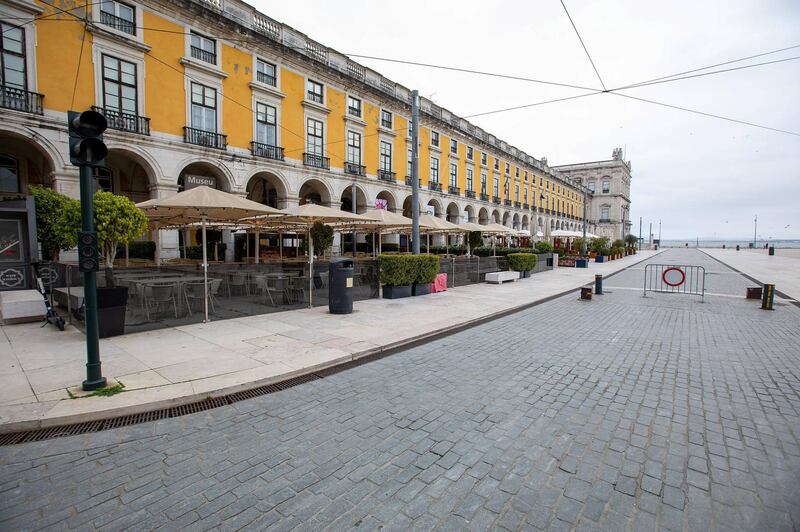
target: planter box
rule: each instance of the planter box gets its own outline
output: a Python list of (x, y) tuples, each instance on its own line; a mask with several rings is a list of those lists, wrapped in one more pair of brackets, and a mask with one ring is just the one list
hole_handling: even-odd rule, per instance
[(98, 323), (99, 337), (106, 338), (114, 336), (123, 335), (125, 327), (125, 318), (128, 295), (128, 287), (99, 287), (97, 291)]
[(600, 263), (606, 262), (605, 261), (605, 257), (601, 255), (596, 255), (595, 258), (595, 262)]
[(575, 262), (575, 267), (580, 268), (587, 268), (588, 266), (588, 259), (582, 258), (584, 259), (576, 259)]
[(559, 268), (560, 267), (575, 267), (577, 262), (573, 259), (560, 259), (558, 263)]
[(383, 298), (388, 299), (396, 299), (400, 298), (411, 297), (412, 293), (412, 285), (392, 286), (388, 285), (383, 287)]
[(521, 278), (530, 278), (531, 276), (531, 271), (529, 270), (527, 271), (520, 272), (521, 276)]
[(591, 251), (589, 253), (589, 258), (592, 259), (596, 258), (598, 253)]
[(412, 285), (412, 295), (414, 296), (429, 295), (432, 291), (432, 283), (425, 284), (416, 284)]

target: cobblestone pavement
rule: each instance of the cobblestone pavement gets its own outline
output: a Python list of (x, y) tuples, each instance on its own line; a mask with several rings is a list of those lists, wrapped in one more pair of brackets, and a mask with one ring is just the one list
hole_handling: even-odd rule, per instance
[(606, 280), (607, 294), (583, 303), (573, 294), (487, 324), (311, 383), (199, 414), (87, 435), (0, 448), (0, 529), (28, 528), (189, 529), (398, 529), (482, 530), (491, 528), (571, 530), (797, 530), (800, 526), (800, 308), (780, 302), (773, 312), (759, 310), (758, 303), (738, 298), (749, 282), (696, 250), (671, 250), (651, 260), (705, 265), (709, 272), (708, 293), (704, 304), (697, 297), (656, 294), (641, 298), (642, 265)]

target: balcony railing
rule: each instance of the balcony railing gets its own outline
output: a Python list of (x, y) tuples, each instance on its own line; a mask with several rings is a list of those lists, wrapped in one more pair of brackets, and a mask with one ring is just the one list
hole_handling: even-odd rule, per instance
[(344, 172), (350, 174), (361, 176), (366, 176), (365, 166), (358, 164), (350, 162), (344, 162)]
[(257, 81), (264, 84), (272, 86), (276, 86), (277, 81), (275, 76), (265, 73), (266, 72), (256, 71), (256, 77)]
[(276, 146), (260, 143), (253, 141), (251, 144), (251, 153), (255, 156), (262, 157), (270, 159), (284, 161), (284, 148)]
[(433, 191), (437, 191), (441, 192), (441, 184), (438, 182), (429, 182), (428, 185), (429, 190)]
[(393, 172), (386, 170), (380, 170), (379, 168), (378, 174), (378, 178), (381, 180), (389, 182), (394, 182), (396, 178), (396, 176), (395, 172)]
[(519, 201), (515, 201), (514, 203), (514, 207), (518, 209), (521, 208), (521, 203)]
[(307, 153), (303, 153), (303, 165), (311, 167), (325, 169), (330, 169), (330, 158), (319, 155)]
[(201, 48), (194, 46), (190, 46), (191, 56), (196, 59), (212, 64), (216, 64), (216, 53), (207, 51)]
[(92, 106), (92, 110), (104, 115), (107, 121), (108, 128), (146, 135), (150, 135), (149, 124), (149, 118), (121, 112), (117, 110)]
[(100, 22), (119, 31), (132, 35), (136, 35), (136, 27), (134, 21), (127, 20), (110, 13), (100, 10)]
[(501, 199), (497, 196), (493, 196), (492, 198), (492, 202), (495, 204), (499, 204), (501, 203)]
[(508, 199), (505, 199), (504, 201), (504, 205), (509, 207), (512, 206), (512, 201)]
[(611, 221), (611, 219), (609, 218), (604, 218), (600, 217), (598, 221), (601, 223), (610, 223)]
[(18, 88), (6, 86), (0, 87), (0, 107), (20, 111), (37, 114), (43, 114), (42, 100), (45, 97), (41, 94), (23, 90)]
[(490, 198), (489, 199), (489, 195), (485, 193), (481, 193), (480, 196), (480, 200), (483, 201), (488, 202)]
[(473, 198), (473, 200), (476, 196), (475, 192), (472, 190), (467, 190), (466, 189), (465, 194), (467, 198)]
[(448, 193), (452, 195), (458, 195), (460, 194), (460, 190), (459, 187), (450, 185), (448, 188)]
[(227, 139), (226, 135), (189, 127), (184, 127), (184, 140), (186, 143), (198, 145), (206, 147), (225, 150), (227, 146)]
[(524, 210), (528, 210), (530, 207), (528, 203), (523, 203), (523, 208)]
[[(412, 186), (413, 181), (411, 176), (406, 176), (405, 179), (405, 184), (408, 186)], [(422, 180), (420, 179), (418, 179), (418, 186), (421, 187), (422, 187)]]

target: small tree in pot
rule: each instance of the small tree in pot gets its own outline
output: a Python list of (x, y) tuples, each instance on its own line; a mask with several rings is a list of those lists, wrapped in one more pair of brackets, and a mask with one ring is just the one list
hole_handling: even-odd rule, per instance
[(635, 254), (636, 246), (638, 242), (638, 238), (632, 234), (626, 235), (624, 240), (628, 251), (631, 254)]
[(378, 261), (380, 272), (380, 282), (384, 285), (383, 290), (383, 298), (390, 299), (409, 297), (412, 295), (412, 285), (415, 281), (417, 277), (417, 273), (414, 260), (415, 256), (411, 255), (380, 255)]
[(431, 291), (431, 286), (440, 270), (440, 263), (438, 255), (413, 255), (415, 264), (416, 276), (415, 280), (412, 286), (412, 295), (416, 296), (429, 294)]
[(315, 254), (318, 256), (322, 255), (332, 246), (334, 238), (334, 233), (333, 228), (318, 221), (313, 224), (310, 230), (311, 237), (313, 240)]
[(591, 240), (591, 248), (596, 254), (595, 258), (596, 262), (604, 262), (605, 258), (608, 254), (609, 240), (607, 237), (596, 237)]
[(520, 272), (522, 278), (529, 278), (531, 270), (535, 268), (538, 259), (537, 255), (530, 253), (512, 253), (507, 255), (508, 265), (510, 270)]
[(60, 251), (69, 249), (76, 244), (76, 235), (61, 223), (61, 218), (65, 210), (75, 208), (79, 209), (79, 202), (50, 188), (34, 185), (29, 187), (29, 192), (34, 196), (36, 215), (37, 239), (41, 244), (45, 258), (57, 261), (59, 257)]

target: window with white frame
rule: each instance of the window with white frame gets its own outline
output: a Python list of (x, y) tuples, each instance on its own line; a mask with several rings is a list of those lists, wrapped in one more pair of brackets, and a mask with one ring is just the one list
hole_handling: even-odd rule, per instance
[(466, 149), (466, 158), (469, 160), (473, 160), (474, 156), (474, 152), (473, 147), (469, 146)]
[(435, 131), (431, 131), (431, 145), (437, 147), (439, 147), (440, 143), (440, 138), (439, 133)]
[(517, 178), (517, 180), (520, 176), (520, 171), (519, 167), (516, 167), (515, 170), (515, 178)]
[(435, 157), (430, 157), (430, 183), (439, 183), (439, 159)]
[(309, 79), (308, 78), (306, 86), (306, 96), (307, 100), (320, 104), (324, 104), (324, 96), (323, 85), (316, 81)]
[(603, 182), (602, 180), (602, 192), (605, 193), (609, 193), (610, 191), (610, 183), (608, 180), (604, 180)]
[(194, 32), (190, 32), (190, 53), (192, 57), (201, 61), (216, 65), (217, 61), (216, 46), (216, 41)]
[(216, 89), (197, 83), (192, 82), (191, 87), (191, 127), (195, 129), (210, 132), (217, 132), (217, 98)]
[(102, 65), (103, 107), (109, 110), (136, 116), (137, 112), (137, 76), (135, 64), (107, 55), (103, 54), (101, 59)]
[(481, 155), (481, 165), (487, 166), (487, 154), (486, 152), (482, 152)]
[(500, 179), (496, 178), (493, 181), (493, 196), (495, 197), (499, 197), (499, 180)]
[(499, 170), (499, 160), (495, 158), (494, 161), (494, 170), (500, 171)]
[(382, 108), (380, 118), (380, 126), (388, 129), (392, 129), (393, 125), (393, 113), (389, 111)]
[(455, 139), (450, 139), (450, 153), (455, 154), (457, 154), (458, 148), (458, 141)]
[(347, 146), (346, 159), (348, 163), (360, 166), (362, 158), (361, 143), (362, 138), (360, 133), (358, 132), (348, 130), (347, 135)]
[(113, 0), (101, 0), (99, 13), (100, 17), (100, 23), (113, 28), (119, 31), (132, 35), (136, 35), (136, 21), (135, 8), (127, 4)]
[(506, 174), (510, 174), (510, 163), (506, 162), (505, 165), (505, 172)]
[(362, 114), (362, 101), (358, 98), (351, 96), (347, 96), (347, 114), (354, 117), (361, 118)]
[(524, 204), (528, 204), (528, 186), (524, 187), (523, 194), (524, 197), (523, 202)]
[(276, 65), (260, 59), (257, 59), (256, 64), (256, 80), (261, 83), (274, 87), (277, 86), (277, 70)]
[(92, 172), (95, 182), (97, 190), (101, 190), (107, 192), (114, 192), (113, 179), (113, 173), (110, 169), (103, 167), (93, 167)]
[(454, 188), (458, 187), (458, 168), (456, 163), (450, 163), (449, 186)]
[(407, 146), (407, 169), (406, 176), (412, 176), (413, 164), (413, 147), (410, 143)]
[(591, 193), (594, 193), (595, 191), (595, 183), (594, 181), (590, 181), (587, 183), (587, 187)]
[[(0, 85), (4, 88), (18, 89), (23, 91), (27, 90), (25, 36), (23, 27), (13, 26), (6, 23), (0, 23), (0, 29), (2, 32), (2, 38), (0, 41), (0, 62), (2, 62), (0, 70)], [(13, 91), (3, 92), (5, 97), (11, 98)]]
[(474, 191), (474, 183), (473, 170), (467, 167), (466, 172), (466, 190), (470, 191)]
[(256, 142), (269, 146), (277, 146), (277, 108), (258, 101), (256, 105)]
[(322, 157), (324, 153), (323, 147), (324, 143), (324, 125), (322, 121), (312, 118), (307, 118), (306, 152), (310, 154)]
[(516, 183), (515, 186), (515, 201), (518, 202), (519, 202), (520, 198), (520, 187), (518, 183)]
[(481, 173), (480, 184), (480, 193), (485, 195), (486, 193), (487, 195), (487, 175), (486, 171)]
[(610, 207), (605, 205), (601, 207), (601, 220), (609, 220), (609, 217)]
[(382, 172), (386, 172), (388, 173), (392, 171), (392, 143), (385, 141), (381, 141), (380, 143), (379, 164), (379, 168)]

